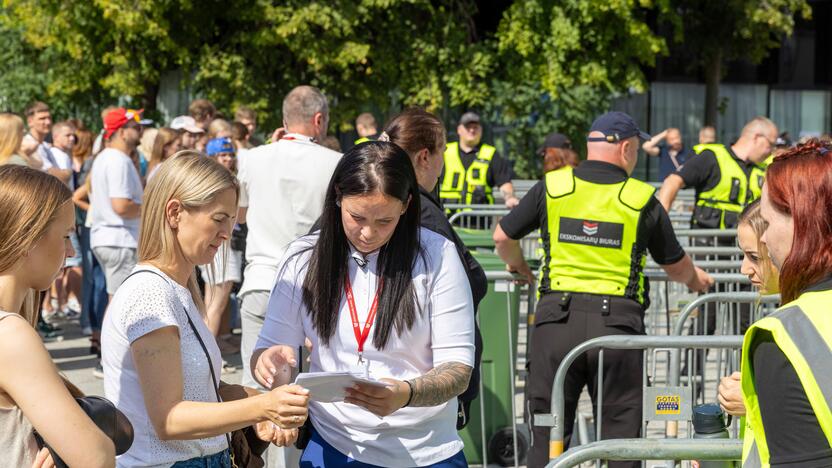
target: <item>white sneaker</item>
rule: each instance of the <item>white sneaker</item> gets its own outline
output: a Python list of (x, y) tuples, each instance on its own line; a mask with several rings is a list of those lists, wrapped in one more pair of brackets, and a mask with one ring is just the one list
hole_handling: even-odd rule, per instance
[(55, 321), (62, 319), (64, 317), (63, 313), (59, 310), (55, 309), (50, 312), (43, 309), (41, 311), (41, 316), (45, 322), (50, 323), (50, 324)]
[(67, 320), (75, 320), (80, 318), (80, 312), (74, 310), (68, 306), (65, 306), (65, 307), (61, 312)]
[(93, 376), (99, 379), (103, 379), (104, 377), (104, 373), (102, 364), (99, 362), (92, 372)]
[(237, 371), (236, 367), (228, 363), (227, 361), (223, 360), (222, 363), (221, 374), (224, 374), (222, 375), (233, 373)]
[(82, 309), (81, 305), (78, 300), (74, 297), (70, 297), (68, 301), (67, 302), (67, 308), (72, 311), (76, 313), (81, 314), (80, 313)]

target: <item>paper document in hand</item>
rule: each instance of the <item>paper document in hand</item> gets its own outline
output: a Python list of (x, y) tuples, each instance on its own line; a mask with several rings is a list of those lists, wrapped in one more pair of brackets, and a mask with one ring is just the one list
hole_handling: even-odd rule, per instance
[(343, 401), (346, 395), (345, 389), (353, 386), (354, 384), (359, 383), (380, 388), (390, 385), (380, 381), (363, 378), (348, 372), (311, 372), (299, 374), (294, 383), (310, 390), (310, 396), (313, 401), (328, 403), (333, 402)]

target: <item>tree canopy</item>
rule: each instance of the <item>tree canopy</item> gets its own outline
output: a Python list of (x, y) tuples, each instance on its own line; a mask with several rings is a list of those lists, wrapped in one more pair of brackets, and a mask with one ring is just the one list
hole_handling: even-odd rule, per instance
[[(183, 85), (212, 100), (227, 115), (242, 104), (259, 111), (264, 128), (279, 125), (281, 101), (286, 92), (298, 84), (311, 84), (323, 89), (332, 101), (331, 129), (348, 131), (356, 114), (370, 109), (384, 119), (405, 106), (418, 105), (440, 114), (451, 129), (454, 118), (468, 107), (481, 111), (498, 127), (506, 129), (505, 148), (521, 177), (538, 175), (534, 150), (544, 134), (557, 129), (577, 140), (614, 94), (645, 90), (644, 70), (669, 50), (665, 39), (654, 30), (656, 19), (674, 24), (674, 39), (696, 42), (704, 64), (711, 50), (719, 50), (723, 59), (745, 53), (757, 59), (776, 43), (777, 35), (791, 31), (794, 12), (807, 14), (806, 0), (771, 0), (762, 6), (754, 0), (709, 1), (705, 0), (511, 0), (489, 2), (470, 0), (287, 0), (280, 2), (237, 0), (148, 0), (3, 0), (0, 16), (0, 36), (6, 45), (0, 53), (0, 104), (18, 111), (29, 101), (37, 98), (48, 101), (58, 113), (93, 117), (101, 107), (120, 99), (145, 108), (153, 117), (162, 78), (171, 71), (182, 75)], [(710, 36), (714, 15), (732, 20)], [(493, 26), (483, 25), (484, 12), (500, 18)], [(750, 21), (738, 21), (743, 13)]]
[(717, 125), (718, 105), (718, 85), (726, 71), (727, 64), (733, 60), (744, 59), (756, 64), (761, 62), (771, 50), (780, 46), (782, 37), (792, 34), (797, 14), (807, 19), (811, 16), (811, 8), (806, 0), (769, 0), (762, 2), (758, 0), (671, 0), (671, 7), (663, 10), (662, 19), (672, 23), (674, 41), (681, 45), (680, 49), (688, 56), (693, 56), (692, 65), (703, 70), (706, 82), (706, 99), (705, 124)]

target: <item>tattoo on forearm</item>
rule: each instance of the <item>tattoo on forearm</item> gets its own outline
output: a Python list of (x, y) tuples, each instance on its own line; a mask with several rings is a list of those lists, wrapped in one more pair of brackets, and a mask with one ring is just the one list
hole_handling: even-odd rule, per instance
[(456, 362), (452, 362), (439, 365), (422, 376), (410, 381), (413, 388), (413, 395), (409, 407), (428, 407), (440, 405), (452, 399), (462, 393), (467, 387), (472, 371), (472, 367)]

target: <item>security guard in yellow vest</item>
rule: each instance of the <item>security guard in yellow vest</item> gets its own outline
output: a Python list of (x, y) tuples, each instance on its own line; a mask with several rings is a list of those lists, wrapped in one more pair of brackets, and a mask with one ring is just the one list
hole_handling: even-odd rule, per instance
[(356, 120), (356, 131), (359, 137), (353, 144), (357, 145), (361, 143), (377, 139), (378, 135), (377, 123), (372, 113), (366, 112), (359, 115)]
[(506, 206), (513, 209), (520, 201), (514, 194), (514, 188), (511, 182), (512, 170), (508, 162), (498, 155), (494, 146), (481, 143), (482, 129), (479, 115), (473, 112), (467, 112), (461, 117), (457, 130), (459, 141), (448, 143), (444, 155), (444, 167), (439, 190), (443, 204), (494, 204), (493, 187), (497, 186), (504, 196)]
[(716, 143), (696, 145), (694, 148), (697, 153), (678, 172), (667, 177), (663, 182), (658, 198), (668, 211), (681, 188), (693, 187), (696, 192), (696, 204), (691, 222), (691, 228), (718, 229), (735, 228), (740, 213), (745, 206), (759, 197), (765, 173), (764, 167), (760, 165), (772, 152), (778, 135), (777, 125), (765, 117), (756, 117), (746, 124), (738, 140), (731, 146)]
[[(695, 267), (678, 242), (667, 214), (655, 198), (653, 186), (629, 177), (636, 164), (640, 139), (649, 139), (628, 114), (611, 112), (600, 116), (593, 124), (587, 140), (587, 159), (574, 169), (569, 166), (547, 173), (544, 180), (534, 186), (515, 209), (501, 220), (494, 234), (497, 251), (510, 269), (533, 281), (533, 275), (523, 256), (518, 240), (540, 228), (545, 254), (539, 282), (540, 299), (537, 306), (529, 353), (529, 372), (526, 389), (527, 406), (530, 422), (534, 414), (549, 412), (552, 381), (560, 362), (571, 349), (591, 338), (613, 334), (644, 334), (644, 311), (648, 305), (649, 285), (643, 274), (647, 251), (672, 279), (684, 283), (694, 290), (706, 290), (713, 281), (708, 274)], [(603, 439), (639, 437), (642, 415), (642, 352), (637, 350), (604, 350)], [(594, 399), (596, 393), (598, 352), (588, 354), (570, 367), (566, 382), (564, 433), (568, 442), (579, 396), (585, 384)], [(548, 462), (550, 453), (548, 427), (533, 427), (528, 467), (542, 467)], [(640, 463), (611, 462), (610, 467), (636, 466)], [(565, 447), (552, 447), (554, 456)]]
[(742, 354), (741, 385), (746, 413), (743, 458), (743, 467), (832, 467), (832, 225), (829, 221), (832, 211), (832, 144), (816, 141), (786, 152), (772, 162), (762, 196), (760, 213), (768, 225), (762, 239), (768, 246), (773, 264), (780, 269), (780, 289), (785, 304), (773, 314), (754, 323), (745, 334)]
[[(669, 210), (679, 190), (691, 187), (695, 188), (696, 200), (690, 225), (694, 229), (731, 229), (737, 227), (739, 216), (744, 207), (760, 196), (766, 170), (759, 164), (773, 151), (778, 134), (776, 124), (764, 117), (755, 117), (744, 126), (740, 136), (732, 146), (715, 143), (695, 145), (694, 150), (697, 154), (689, 159), (679, 171), (667, 177), (662, 184), (658, 197), (665, 209)], [(716, 311), (713, 303), (705, 306), (704, 316), (708, 319), (694, 323), (693, 334), (712, 334), (716, 328)], [(734, 247), (737, 241), (732, 237), (721, 237), (716, 239), (697, 237), (692, 240), (696, 246)], [(747, 327), (750, 321), (750, 305), (742, 304), (739, 309), (741, 331)], [(702, 375), (702, 366), (705, 361), (706, 350), (697, 350), (695, 374)], [(743, 285), (747, 291), (751, 288)], [(717, 289), (712, 292), (724, 292)]]

